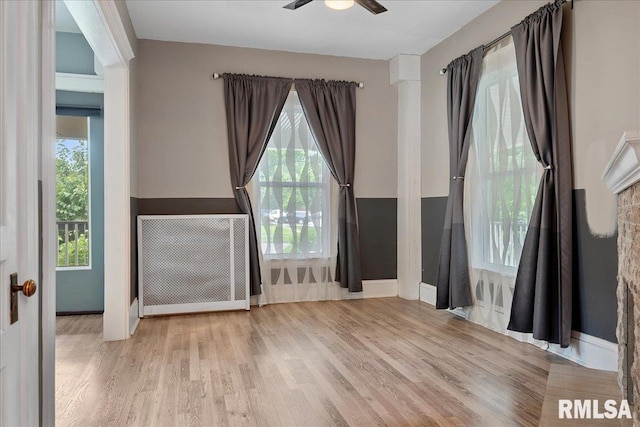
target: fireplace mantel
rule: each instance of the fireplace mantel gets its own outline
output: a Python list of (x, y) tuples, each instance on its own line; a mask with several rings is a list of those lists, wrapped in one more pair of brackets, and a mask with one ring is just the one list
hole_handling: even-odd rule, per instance
[(627, 399), (633, 406), (634, 425), (640, 426), (640, 385), (637, 381), (640, 377), (640, 319), (638, 315), (640, 304), (640, 257), (637, 250), (640, 245), (640, 235), (637, 231), (640, 223), (640, 175), (640, 132), (625, 132), (604, 171), (602, 179), (607, 186), (617, 197), (618, 235), (617, 241), (618, 255), (617, 317), (616, 335), (618, 343), (618, 382), (621, 389), (623, 399)]
[(640, 180), (640, 131), (626, 131), (623, 135), (616, 148), (611, 159), (603, 172), (602, 179), (607, 186), (614, 194), (618, 194)]

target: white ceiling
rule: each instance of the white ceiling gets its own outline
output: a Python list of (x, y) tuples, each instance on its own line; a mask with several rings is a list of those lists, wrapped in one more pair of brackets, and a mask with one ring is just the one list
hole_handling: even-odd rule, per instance
[(126, 0), (128, 8), (138, 38), (143, 39), (201, 43), (342, 56), (388, 60), (398, 54), (421, 54), (431, 48), (500, 0), (379, 0), (389, 11), (375, 16), (357, 4), (345, 11), (337, 11), (327, 8), (322, 0), (316, 0), (294, 11), (281, 7), (293, 0), (164, 0), (160, 1), (140, 0)]

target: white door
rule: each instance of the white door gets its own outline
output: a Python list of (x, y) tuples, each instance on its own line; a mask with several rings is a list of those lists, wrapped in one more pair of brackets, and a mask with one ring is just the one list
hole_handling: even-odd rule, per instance
[[(31, 283), (23, 291), (10, 292), (12, 275), (16, 274), (16, 285), (20, 286), (29, 280), (37, 280), (39, 269), (39, 215), (38, 188), (40, 121), (39, 115), (41, 51), (40, 2), (32, 1), (0, 1), (0, 427), (36, 426), (39, 422), (39, 315), (38, 302), (40, 291), (29, 297), (35, 291)], [(11, 323), (11, 295), (15, 297), (18, 321)]]

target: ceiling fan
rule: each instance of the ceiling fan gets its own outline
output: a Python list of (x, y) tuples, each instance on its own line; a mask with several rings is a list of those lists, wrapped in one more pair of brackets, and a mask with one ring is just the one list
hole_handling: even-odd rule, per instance
[[(388, 10), (383, 6), (376, 0), (355, 0), (355, 2), (369, 11), (375, 15), (382, 13)], [(326, 1), (327, 6), (334, 8), (341, 9), (345, 9), (353, 5), (354, 1), (337, 1), (336, 2)], [(314, 0), (296, 0), (284, 6), (285, 9), (295, 10), (309, 3)], [(332, 6), (331, 2), (332, 3), (337, 3), (336, 7)]]

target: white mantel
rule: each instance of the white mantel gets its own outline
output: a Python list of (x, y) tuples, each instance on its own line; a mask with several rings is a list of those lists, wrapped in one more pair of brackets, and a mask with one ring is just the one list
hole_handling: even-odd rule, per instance
[(623, 135), (615, 150), (611, 159), (606, 166), (602, 176), (602, 179), (607, 186), (614, 194), (618, 194), (640, 180), (640, 131), (626, 131)]

